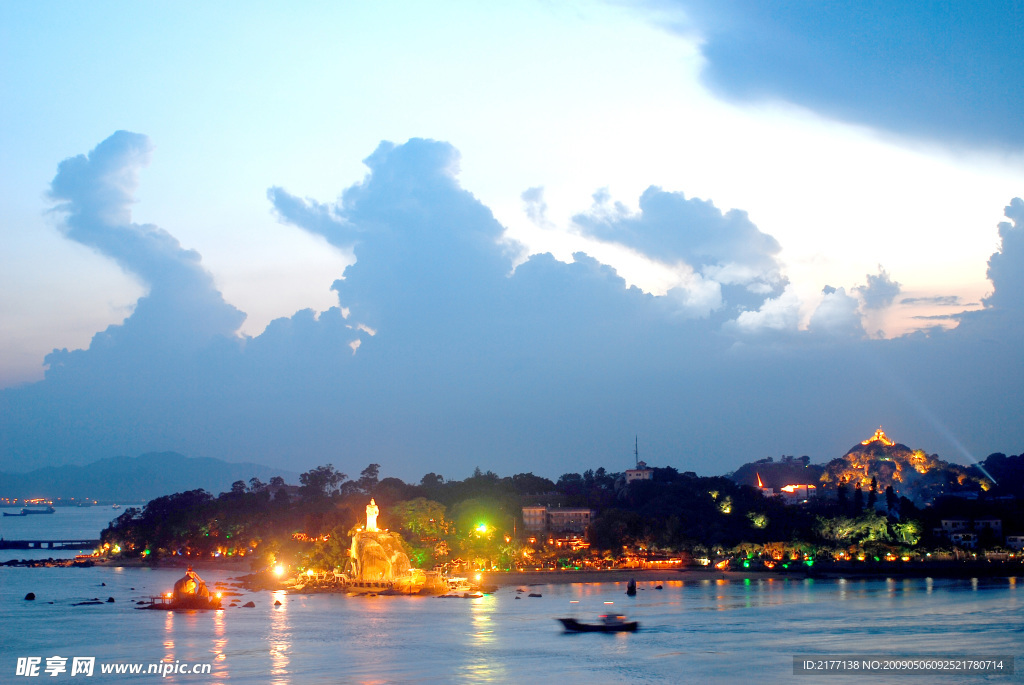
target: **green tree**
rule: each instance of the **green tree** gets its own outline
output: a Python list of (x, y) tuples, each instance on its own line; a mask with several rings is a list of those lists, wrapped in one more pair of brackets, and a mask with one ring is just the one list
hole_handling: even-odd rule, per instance
[(397, 503), (391, 507), (389, 516), (398, 522), (398, 527), (402, 530), (421, 537), (438, 537), (448, 533), (449, 526), (445, 517), (446, 509), (443, 504), (420, 497), (412, 500)]
[(300, 492), (304, 498), (312, 500), (326, 498), (337, 492), (339, 485), (347, 478), (346, 474), (337, 471), (332, 464), (318, 466), (300, 475)]

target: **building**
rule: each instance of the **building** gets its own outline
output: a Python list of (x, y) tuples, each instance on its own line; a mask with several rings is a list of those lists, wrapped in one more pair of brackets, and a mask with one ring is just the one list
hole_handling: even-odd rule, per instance
[[(977, 547), (980, 535), (984, 535), (984, 539), (988, 541), (987, 545), (993, 542), (1002, 542), (1003, 532), (1001, 519), (941, 519), (941, 526), (933, 529), (934, 534), (948, 539), (955, 545), (965, 548), (973, 548)], [(1010, 536), (1006, 540), (1006, 544), (1010, 547)]]
[(544, 532), (547, 527), (547, 506), (524, 506), (522, 510), (524, 530), (534, 532)]
[(957, 532), (950, 535), (950, 541), (956, 546), (967, 549), (973, 549), (977, 547), (978, 539), (977, 534), (970, 532)]
[(653, 477), (653, 469), (647, 467), (646, 463), (643, 461), (638, 461), (635, 469), (627, 469), (625, 472), (625, 479), (627, 484), (637, 480), (651, 480)]
[(1007, 535), (1005, 539), (1005, 546), (1009, 549), (1020, 551), (1024, 550), (1024, 535)]
[(525, 531), (548, 533), (562, 533), (583, 535), (596, 515), (595, 511), (589, 508), (567, 507), (526, 506), (522, 508), (524, 527)]

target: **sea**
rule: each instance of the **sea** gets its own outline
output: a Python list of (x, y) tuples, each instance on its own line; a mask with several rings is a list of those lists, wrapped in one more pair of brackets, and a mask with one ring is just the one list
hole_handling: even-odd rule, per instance
[[(0, 682), (69, 682), (268, 683), (304, 685), (310, 683), (612, 683), (863, 682), (930, 683), (1024, 682), (1024, 590), (1015, 578), (947, 579), (936, 578), (774, 579), (738, 576), (714, 580), (689, 579), (684, 571), (659, 584), (641, 581), (636, 597), (627, 597), (624, 583), (585, 583), (506, 586), (484, 597), (467, 599), (239, 591), (238, 605), (252, 601), (256, 606), (202, 612), (141, 611), (136, 603), (170, 589), (182, 570), (114, 567), (70, 568), (0, 567)], [(117, 511), (60, 508), (55, 515), (4, 519), (2, 533), (7, 539), (94, 537)], [(641, 624), (636, 633), (566, 634), (556, 618), (569, 616), (588, 621), (608, 612), (622, 613)], [(999, 661), (1002, 667), (986, 672), (917, 673), (903, 670), (915, 662), (948, 667)], [(236, 571), (201, 570), (207, 584), (230, 583)], [(63, 553), (1, 550), (0, 559), (57, 556)], [(794, 664), (807, 662), (831, 671), (794, 674)], [(152, 664), (161, 673), (146, 673)]]

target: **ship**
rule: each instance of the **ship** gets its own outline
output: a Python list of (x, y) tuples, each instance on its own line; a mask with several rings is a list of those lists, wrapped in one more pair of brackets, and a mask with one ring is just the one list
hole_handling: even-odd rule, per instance
[(25, 507), (21, 509), (20, 513), (14, 514), (4, 512), (2, 516), (9, 517), (15, 517), (31, 515), (48, 514), (55, 514), (55, 509), (51, 506), (47, 506), (46, 508), (32, 507)]

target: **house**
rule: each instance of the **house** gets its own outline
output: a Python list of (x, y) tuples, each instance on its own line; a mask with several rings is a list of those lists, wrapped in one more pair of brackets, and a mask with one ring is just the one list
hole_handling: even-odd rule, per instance
[(976, 533), (968, 532), (957, 532), (950, 535), (950, 541), (956, 546), (968, 549), (972, 549), (977, 547), (978, 537)]
[(523, 506), (522, 511), (524, 528), (526, 531), (541, 532), (546, 531), (547, 525), (547, 506)]
[(1005, 539), (1005, 546), (1009, 549), (1020, 551), (1024, 550), (1024, 535), (1007, 535)]
[(955, 545), (967, 548), (974, 548), (978, 546), (979, 536), (983, 535), (989, 542), (994, 541), (1001, 542), (1003, 537), (1002, 532), (1002, 519), (941, 519), (941, 526), (933, 529), (934, 535), (948, 538)]
[(625, 474), (626, 484), (638, 480), (651, 480), (653, 477), (653, 469), (647, 467), (646, 463), (643, 461), (638, 461), (635, 469), (626, 469)]
[(585, 533), (596, 514), (594, 510), (588, 508), (566, 507), (524, 506), (522, 509), (524, 526), (525, 530), (535, 532), (576, 534), (581, 535)]

